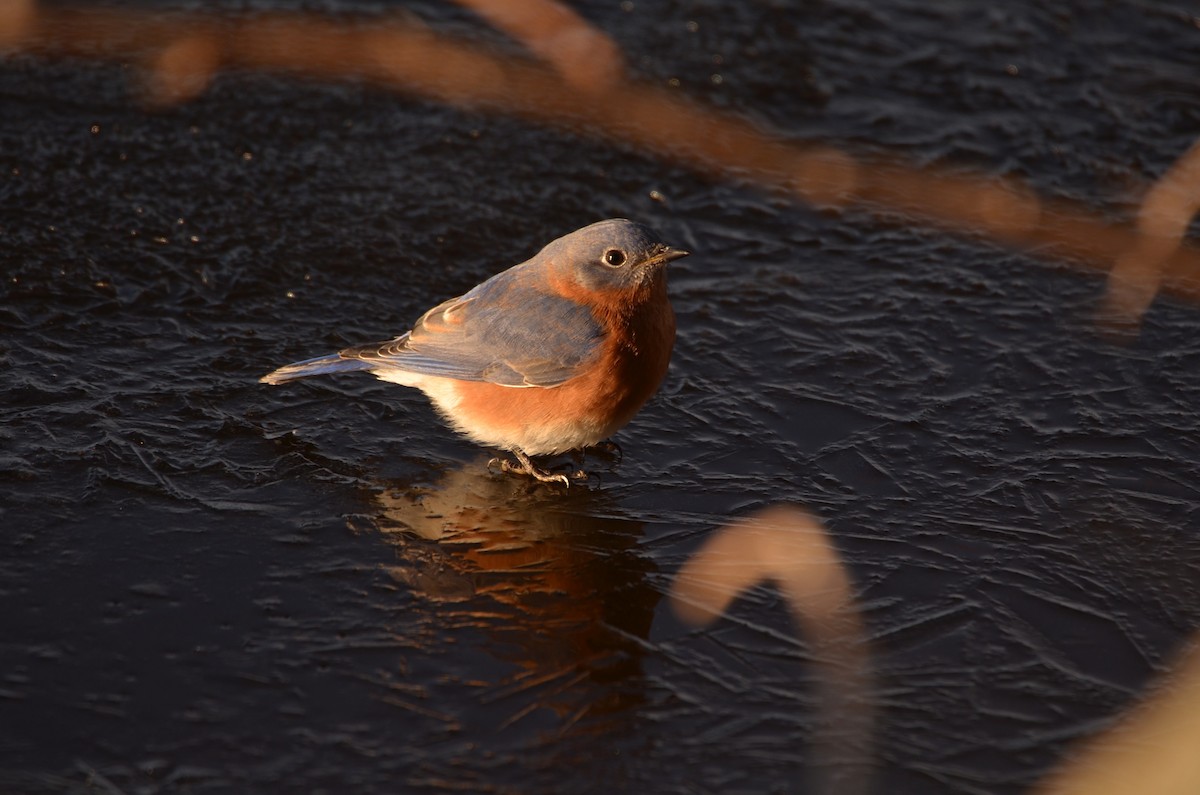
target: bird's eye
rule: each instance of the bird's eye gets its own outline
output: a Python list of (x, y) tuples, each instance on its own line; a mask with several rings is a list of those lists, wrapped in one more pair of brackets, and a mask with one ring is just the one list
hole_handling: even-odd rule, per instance
[(603, 262), (610, 267), (619, 267), (626, 262), (626, 255), (622, 251), (615, 249), (609, 249), (603, 256)]

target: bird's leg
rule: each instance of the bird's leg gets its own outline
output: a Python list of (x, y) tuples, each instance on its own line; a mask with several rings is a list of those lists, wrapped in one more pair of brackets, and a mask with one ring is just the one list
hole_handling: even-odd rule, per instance
[(542, 482), (556, 482), (561, 483), (569, 487), (571, 478), (564, 474), (552, 474), (535, 466), (527, 455), (520, 450), (515, 448), (510, 450), (519, 462), (519, 466), (502, 459), (500, 463), (502, 472), (526, 475)]

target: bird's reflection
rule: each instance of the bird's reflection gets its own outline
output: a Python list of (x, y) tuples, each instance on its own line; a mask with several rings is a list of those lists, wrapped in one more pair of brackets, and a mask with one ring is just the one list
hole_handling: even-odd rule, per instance
[(492, 670), (505, 669), (497, 678), (475, 669), (471, 675), (483, 675), (484, 701), (510, 701), (504, 727), (548, 709), (561, 733), (580, 722), (598, 726), (641, 700), (640, 656), (659, 594), (646, 580), (655, 565), (637, 550), (642, 524), (623, 517), (617, 506), (601, 490), (548, 488), (516, 478), (489, 473), (482, 459), (446, 472), (431, 485), (400, 481), (377, 484), (377, 523), (397, 551), (397, 562), (389, 573), (423, 597), (443, 604), (442, 612), (458, 631), (472, 626), (485, 632)]

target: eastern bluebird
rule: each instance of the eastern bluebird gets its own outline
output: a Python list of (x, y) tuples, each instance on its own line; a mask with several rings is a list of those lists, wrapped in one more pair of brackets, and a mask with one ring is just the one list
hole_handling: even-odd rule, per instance
[(597, 222), (549, 243), (534, 257), (492, 277), (461, 296), (442, 303), (425, 313), (409, 332), (389, 341), (364, 345), (284, 366), (260, 379), (272, 385), (312, 375), (364, 370), (383, 380), (421, 389), (453, 428), (474, 441), (511, 452), (520, 465), (503, 462), (503, 470), (570, 485), (567, 476), (550, 474), (531, 463), (529, 456), (554, 454), (597, 444), (625, 425), (657, 390), (667, 370), (675, 336), (675, 320), (666, 289), (666, 264), (689, 253), (666, 245), (649, 228), (621, 218)]

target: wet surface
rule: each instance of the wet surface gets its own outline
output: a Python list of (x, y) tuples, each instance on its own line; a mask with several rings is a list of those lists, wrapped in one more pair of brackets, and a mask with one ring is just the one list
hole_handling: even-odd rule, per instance
[[(758, 586), (708, 629), (685, 627), (665, 603), (673, 575), (716, 526), (753, 508), (786, 500), (819, 514), (846, 561), (870, 640), (875, 678), (874, 792), (1021, 792), (1135, 699), (1200, 623), (1200, 308), (1160, 299), (1135, 340), (1117, 345), (1091, 326), (1103, 284), (1069, 265), (858, 210), (819, 213), (744, 185), (697, 176), (614, 145), (348, 85), (307, 84), (279, 76), (227, 74), (196, 102), (153, 113), (138, 105), (131, 67), (10, 55), (0, 65), (0, 526), (0, 790), (13, 791), (790, 792), (822, 765), (811, 646), (796, 634), (776, 589)], [(901, 2), (786, 5), (591, 3), (578, 8), (617, 39), (637, 73), (808, 139), (1014, 176), (1108, 214), (1128, 211), (1124, 185), (1154, 178), (1189, 146), (1200, 123), (1200, 28), (1172, 5), (927, 5)], [(680, 340), (662, 393), (618, 436), (624, 460), (588, 459), (602, 480), (595, 490), (538, 488), (486, 471), (487, 454), (446, 432), (420, 394), (359, 375), (266, 388), (256, 378), (280, 364), (403, 331), (422, 312), (570, 230), (609, 215), (641, 219), (696, 255), (671, 266)], [(476, 29), (465, 12), (422, 3), (416, 12), (458, 31)], [(323, 3), (321, 10), (376, 12), (378, 4)]]

